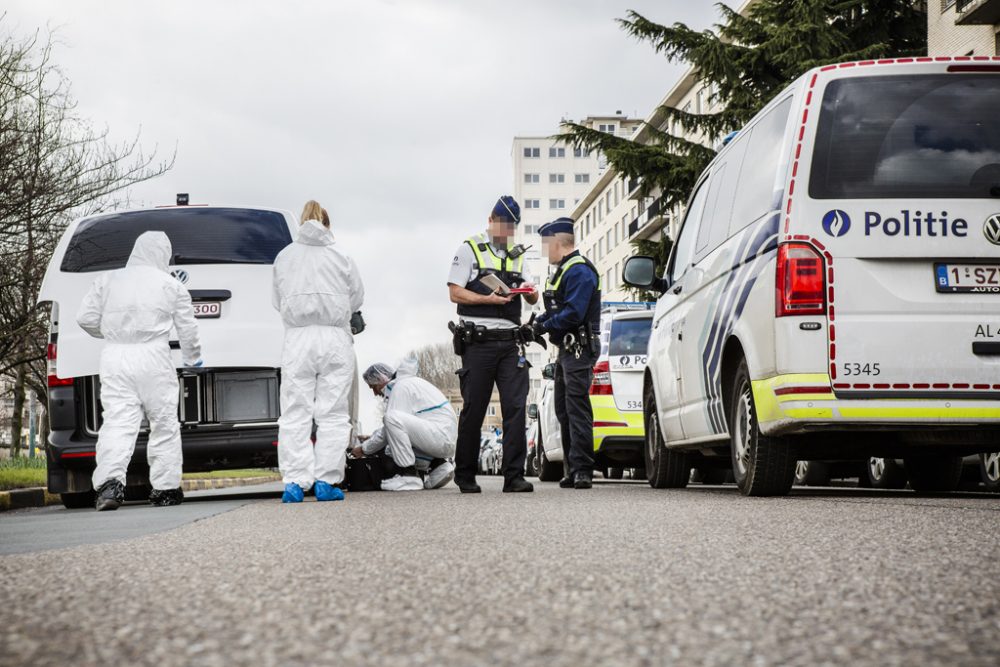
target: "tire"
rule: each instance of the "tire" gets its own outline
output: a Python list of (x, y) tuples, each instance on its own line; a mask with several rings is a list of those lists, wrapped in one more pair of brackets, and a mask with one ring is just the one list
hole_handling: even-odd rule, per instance
[(619, 480), (623, 479), (624, 475), (624, 469), (620, 467), (609, 467), (607, 478), (610, 479)]
[(74, 493), (64, 493), (60, 494), (61, 502), (66, 509), (78, 509), (87, 508), (94, 509), (96, 498), (96, 493), (93, 489), (89, 491)]
[(545, 455), (545, 452), (541, 436), (541, 431), (539, 431), (539, 435), (536, 442), (536, 449), (538, 460), (538, 475), (539, 481), (546, 482), (551, 482), (558, 481), (562, 478), (563, 468), (562, 464), (558, 462), (550, 462)]
[(980, 472), (982, 481), (987, 490), (996, 493), (1000, 493), (1000, 452), (984, 453), (980, 454)]
[(888, 458), (870, 457), (866, 462), (862, 474), (868, 488), (887, 489), (904, 489), (907, 483), (907, 478), (905, 470), (894, 459)]
[(742, 360), (734, 378), (731, 393), (729, 421), (730, 429), (732, 468), (736, 483), (744, 496), (780, 496), (789, 493), (795, 478), (796, 460), (789, 444), (781, 439), (762, 436), (759, 431), (749, 372), (746, 361)]
[(905, 471), (911, 487), (918, 493), (946, 493), (955, 491), (958, 487), (962, 472), (962, 457), (942, 455), (932, 455), (928, 456), (912, 456), (904, 459)]
[(538, 477), (538, 462), (537, 451), (530, 456), (526, 458), (525, 469), (525, 475), (529, 477)]
[(830, 473), (828, 464), (818, 461), (805, 461), (801, 460), (796, 462), (794, 483), (797, 485), (814, 486), (828, 486), (830, 482)]
[(655, 393), (650, 385), (645, 392), (644, 404), (645, 444), (644, 448), (645, 468), (649, 485), (654, 488), (683, 488), (687, 486), (690, 474), (690, 468), (687, 453), (669, 449), (665, 445), (659, 424)]

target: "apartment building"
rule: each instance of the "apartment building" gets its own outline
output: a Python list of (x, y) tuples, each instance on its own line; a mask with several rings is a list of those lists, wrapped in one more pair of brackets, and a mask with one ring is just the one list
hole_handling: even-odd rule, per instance
[(932, 56), (991, 56), (1000, 55), (1000, 0), (930, 0), (927, 4), (928, 36), (928, 53)]
[[(515, 136), (512, 147), (512, 159), (514, 178), (514, 196), (521, 205), (522, 221), (517, 230), (516, 242), (530, 247), (525, 257), (525, 271), (542, 286), (549, 272), (547, 260), (542, 256), (540, 239), (536, 233), (541, 225), (560, 217), (570, 217), (581, 200), (608, 171), (606, 159), (596, 152), (580, 149), (555, 141), (551, 136), (561, 131), (556, 127), (551, 134)], [(578, 122), (582, 125), (620, 137), (631, 138), (639, 131), (642, 121), (626, 117), (619, 111), (612, 116), (590, 116)], [(549, 357), (537, 344), (528, 348), (528, 360), (531, 365), (531, 389), (528, 400), (534, 401), (541, 387), (541, 371)]]

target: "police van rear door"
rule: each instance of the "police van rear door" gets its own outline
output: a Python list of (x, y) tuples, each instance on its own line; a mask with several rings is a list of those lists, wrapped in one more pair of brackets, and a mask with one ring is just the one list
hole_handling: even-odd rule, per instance
[(838, 397), (1000, 396), (1000, 122), (1000, 60), (986, 65), (967, 59), (945, 63), (857, 66), (820, 74), (803, 121), (806, 137), (816, 137), (811, 153), (806, 138), (786, 241), (811, 239), (824, 256), (830, 375)]
[(608, 360), (615, 405), (620, 412), (642, 411), (643, 373), (647, 363), (648, 344), (651, 331), (652, 315), (649, 311), (640, 313), (618, 313), (612, 318), (608, 348)]

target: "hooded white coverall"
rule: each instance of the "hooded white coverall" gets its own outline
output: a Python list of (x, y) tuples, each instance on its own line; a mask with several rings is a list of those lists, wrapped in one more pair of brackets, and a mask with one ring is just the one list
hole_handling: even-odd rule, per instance
[(83, 301), (76, 320), (89, 335), (106, 340), (100, 359), (101, 401), (103, 405), (103, 420), (96, 447), (96, 467), (92, 479), (95, 490), (112, 478), (124, 483), (144, 412), (149, 422), (150, 430), (147, 449), (151, 486), (157, 490), (169, 490), (181, 487), (182, 453), (178, 414), (179, 384), (169, 347), (171, 327), (176, 328), (184, 365), (195, 365), (200, 359), (200, 342), (190, 294), (168, 271), (172, 250), (168, 237), (161, 231), (148, 231), (138, 237), (125, 268), (104, 274), (96, 279)]
[(412, 366), (404, 362), (396, 372), (396, 377), (387, 384), (384, 390), (386, 401), (383, 423), (362, 446), (366, 456), (385, 449), (396, 465), (403, 468), (411, 466), (425, 469), (433, 458), (447, 459), (454, 456), (457, 436), (457, 417), (450, 403), (441, 391), (429, 382), (415, 375)]
[[(281, 384), (281, 416), (279, 420), (278, 452), (279, 466), (285, 484), (295, 483), (308, 492), (316, 479), (338, 485), (343, 479), (346, 453), (351, 437), (350, 397), (356, 374), (356, 363), (350, 324), (351, 313), (362, 309), (364, 290), (357, 268), (353, 260), (337, 248), (331, 231), (315, 220), (307, 220), (301, 226), (295, 242), (283, 249), (275, 259), (273, 277), (273, 305), (281, 314), (285, 326)], [(317, 425), (315, 447), (311, 441), (313, 420)]]

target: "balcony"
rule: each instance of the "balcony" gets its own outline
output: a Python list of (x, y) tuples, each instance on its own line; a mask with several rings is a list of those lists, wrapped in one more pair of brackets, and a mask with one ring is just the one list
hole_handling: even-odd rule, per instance
[(646, 210), (631, 222), (628, 227), (628, 236), (629, 240), (641, 239), (648, 239), (654, 237), (659, 230), (663, 227), (663, 223), (665, 219), (669, 218), (669, 212), (665, 204), (665, 198), (661, 197), (654, 200), (646, 209)]
[(956, 25), (993, 25), (1000, 24), (1000, 0), (957, 0), (956, 7), (957, 16)]
[(641, 180), (637, 178), (627, 180), (627, 186), (628, 198), (634, 200), (640, 199), (639, 194), (640, 187), (642, 184)]

